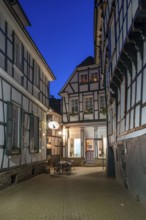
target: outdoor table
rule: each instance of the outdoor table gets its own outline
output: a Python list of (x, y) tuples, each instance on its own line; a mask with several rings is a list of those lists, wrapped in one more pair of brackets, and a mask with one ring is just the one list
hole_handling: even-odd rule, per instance
[(59, 161), (53, 164), (54, 168), (54, 174), (56, 172), (58, 174), (65, 174), (63, 173), (67, 174), (71, 174), (71, 171), (72, 163), (68, 161)]

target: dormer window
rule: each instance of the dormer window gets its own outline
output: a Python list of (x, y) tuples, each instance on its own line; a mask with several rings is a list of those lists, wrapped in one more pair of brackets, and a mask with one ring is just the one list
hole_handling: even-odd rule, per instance
[(86, 74), (82, 74), (84, 75), (81, 75), (80, 79), (80, 83), (87, 83), (88, 81), (88, 75)]

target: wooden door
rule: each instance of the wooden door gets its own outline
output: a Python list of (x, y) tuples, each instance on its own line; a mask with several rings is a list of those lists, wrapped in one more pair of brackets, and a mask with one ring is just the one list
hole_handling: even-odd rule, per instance
[(93, 162), (94, 158), (94, 139), (86, 139), (86, 163), (91, 162)]

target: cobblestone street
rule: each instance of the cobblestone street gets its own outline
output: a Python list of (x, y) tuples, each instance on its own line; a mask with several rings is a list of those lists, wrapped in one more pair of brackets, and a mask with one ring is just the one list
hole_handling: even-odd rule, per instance
[(139, 202), (135, 199), (120, 185), (113, 178), (106, 178), (102, 169), (98, 168), (85, 167), (81, 168), (77, 167), (73, 170), (73, 174), (69, 176), (54, 175), (52, 170), (50, 174), (43, 174), (21, 183), (12, 186), (0, 192), (0, 220), (146, 220), (146, 208)]

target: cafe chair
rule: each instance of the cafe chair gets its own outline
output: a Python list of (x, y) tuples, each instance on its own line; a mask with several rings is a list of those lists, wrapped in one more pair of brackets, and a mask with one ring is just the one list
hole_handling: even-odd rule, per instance
[(54, 174), (61, 174), (62, 167), (60, 163), (58, 162), (54, 162), (53, 164), (54, 170)]
[(62, 174), (67, 174), (67, 175), (71, 174), (71, 164), (70, 164), (66, 162), (67, 163), (63, 163), (62, 166)]

